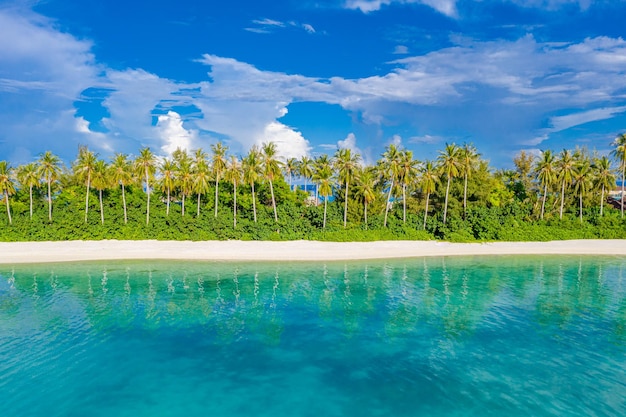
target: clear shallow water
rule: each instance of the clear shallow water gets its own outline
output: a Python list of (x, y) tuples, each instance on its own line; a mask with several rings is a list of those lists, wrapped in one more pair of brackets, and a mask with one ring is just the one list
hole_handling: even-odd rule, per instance
[(384, 262), (263, 264), (152, 262), (113, 262), (9, 267), (0, 265), (0, 414), (5, 417), (22, 416), (458, 416), (617, 416), (626, 414), (626, 257), (476, 257), (472, 258), (440, 258)]

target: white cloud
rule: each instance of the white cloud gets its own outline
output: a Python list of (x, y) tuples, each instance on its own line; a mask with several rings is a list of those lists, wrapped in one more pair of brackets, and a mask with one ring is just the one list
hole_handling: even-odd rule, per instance
[(159, 115), (156, 127), (159, 132), (162, 143), (160, 148), (168, 157), (178, 148), (189, 151), (195, 148), (195, 142), (197, 142), (197, 131), (186, 129), (183, 125), (183, 121), (180, 115), (173, 111), (168, 111), (168, 113), (163, 115)]
[(400, 135), (396, 134), (395, 134), (390, 138), (389, 143), (390, 144), (392, 144), (396, 146), (397, 147), (402, 147), (402, 138)]
[(109, 139), (107, 134), (100, 132), (92, 131), (89, 126), (89, 122), (82, 117), (75, 118), (76, 125), (76, 130), (84, 135), (87, 140), (89, 145), (93, 148), (97, 149), (102, 150), (108, 153), (113, 153), (114, 149)]
[(376, 11), (381, 9), (382, 6), (393, 4), (391, 3), (406, 4), (413, 3), (426, 5), (447, 16), (452, 17), (456, 17), (457, 13), (456, 6), (456, 0), (346, 0), (344, 4), (344, 8), (359, 10), (365, 13)]
[(258, 135), (255, 142), (259, 145), (268, 142), (274, 142), (277, 146), (279, 156), (283, 158), (300, 158), (305, 155), (307, 155), (310, 149), (309, 142), (305, 139), (301, 133), (279, 122), (274, 121), (267, 124), (262, 134)]
[(404, 55), (408, 54), (408, 47), (403, 45), (396, 45), (392, 53), (398, 55)]
[(252, 20), (252, 23), (257, 26), (243, 28), (244, 30), (255, 33), (266, 34), (273, 33), (273, 31), (277, 29), (281, 29), (289, 27), (301, 29), (310, 34), (315, 34), (316, 32), (315, 28), (311, 24), (305, 23), (299, 23), (294, 21), (284, 22), (271, 19), (265, 18), (263, 19), (258, 19)]
[(312, 34), (316, 33), (316, 31), (314, 27), (312, 25), (308, 24), (304, 23), (306, 24), (302, 24), (302, 28), (307, 32)]
[(430, 135), (426, 134), (421, 136), (416, 136), (409, 138), (408, 142), (410, 143), (421, 144), (437, 144), (445, 142), (446, 138), (445, 138), (441, 136), (434, 135)]
[(620, 106), (618, 107), (594, 109), (587, 111), (569, 114), (568, 115), (552, 117), (551, 122), (552, 127), (550, 131), (560, 131), (591, 122), (596, 121), (609, 119), (620, 113), (626, 112), (626, 106)]

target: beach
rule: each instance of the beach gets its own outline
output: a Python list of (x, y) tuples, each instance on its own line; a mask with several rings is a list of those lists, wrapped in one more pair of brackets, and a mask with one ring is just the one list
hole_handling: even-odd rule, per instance
[(533, 242), (454, 243), (438, 241), (387, 241), (365, 242), (274, 241), (159, 241), (153, 240), (131, 241), (103, 240), (99, 241), (27, 242), (0, 242), (0, 264), (13, 264), (108, 260), (147, 260), (154, 259), (169, 260), (254, 261), (326, 261), (403, 258), (442, 256), (520, 255), (566, 254), (577, 255), (626, 255), (626, 240), (580, 240)]

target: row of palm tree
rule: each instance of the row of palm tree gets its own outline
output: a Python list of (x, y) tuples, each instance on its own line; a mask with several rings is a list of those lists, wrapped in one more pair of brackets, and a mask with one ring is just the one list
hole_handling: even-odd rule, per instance
[[(237, 224), (237, 187), (244, 184), (250, 186), (254, 221), (258, 221), (255, 187), (262, 180), (269, 185), (274, 217), (278, 221), (274, 182), (287, 176), (290, 189), (295, 192), (293, 179), (297, 178), (304, 183), (305, 191), (310, 181), (316, 185), (313, 201), (317, 205), (321, 196), (324, 204), (324, 229), (326, 225), (328, 200), (335, 190), (342, 190), (336, 195), (343, 200), (343, 227), (347, 226), (349, 199), (360, 201), (363, 205), (364, 222), (367, 228), (368, 207), (377, 199), (384, 197), (384, 226), (387, 227), (389, 210), (394, 203), (401, 199), (403, 223), (407, 218), (407, 202), (411, 196), (422, 196), (424, 205), (423, 227), (426, 228), (432, 195), (443, 198), (442, 216), (443, 224), (447, 222), (451, 186), (458, 178), (463, 184), (463, 217), (467, 217), (468, 197), (468, 184), (473, 174), (486, 165), (473, 145), (447, 144), (434, 161), (418, 161), (410, 151), (392, 144), (387, 147), (375, 165), (365, 166), (358, 154), (349, 149), (340, 149), (332, 156), (292, 158), (282, 161), (278, 158), (276, 145), (271, 142), (253, 148), (242, 158), (228, 155), (228, 147), (220, 142), (211, 146), (211, 157), (200, 148), (192, 152), (178, 149), (168, 158), (159, 158), (148, 148), (143, 148), (132, 161), (127, 155), (116, 154), (108, 164), (86, 147), (81, 147), (71, 169), (74, 180), (85, 187), (85, 223), (88, 219), (89, 197), (93, 188), (98, 191), (101, 222), (104, 223), (103, 191), (120, 186), (124, 211), (124, 223), (128, 221), (125, 190), (129, 185), (139, 183), (146, 191), (146, 225), (150, 220), (150, 198), (157, 186), (163, 194), (167, 206), (166, 215), (170, 215), (170, 202), (175, 199), (181, 203), (181, 213), (185, 216), (185, 201), (193, 195), (198, 199), (196, 216), (200, 216), (202, 198), (208, 194), (211, 182), (215, 188), (214, 217), (218, 215), (220, 182), (225, 181), (233, 185), (233, 208), (234, 228)], [(536, 158), (526, 155), (527, 167), (522, 174), (529, 177), (530, 191), (542, 203), (539, 218), (543, 219), (548, 195), (559, 196), (559, 218), (563, 217), (566, 194), (571, 188), (579, 201), (579, 212), (582, 219), (584, 197), (592, 191), (598, 191), (600, 195), (600, 214), (603, 214), (606, 191), (615, 185), (615, 175), (608, 157), (591, 157), (588, 152), (578, 149), (574, 151), (564, 150), (558, 155), (547, 149)], [(19, 166), (16, 171), (5, 161), (0, 162), (0, 191), (4, 196), (9, 222), (11, 221), (9, 197), (16, 193), (16, 187), (29, 190), (30, 216), (33, 217), (33, 189), (45, 185), (47, 189), (48, 219), (52, 222), (52, 187), (63, 175), (60, 158), (47, 151), (36, 162)], [(613, 155), (618, 162), (623, 179), (626, 174), (626, 133), (615, 138)]]

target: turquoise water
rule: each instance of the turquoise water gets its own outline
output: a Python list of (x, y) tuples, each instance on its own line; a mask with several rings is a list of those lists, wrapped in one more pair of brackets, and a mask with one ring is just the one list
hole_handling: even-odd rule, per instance
[(17, 266), (0, 266), (0, 416), (25, 416), (554, 416), (626, 416), (626, 257), (463, 257), (351, 263), (246, 263), (118, 262)]

